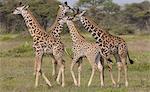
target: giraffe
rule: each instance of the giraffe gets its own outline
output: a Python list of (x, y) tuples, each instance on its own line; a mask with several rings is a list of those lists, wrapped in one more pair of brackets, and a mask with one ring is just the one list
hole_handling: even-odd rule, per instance
[[(59, 20), (64, 17), (67, 12), (73, 12), (73, 9), (69, 7), (71, 6), (68, 6), (67, 2), (64, 2), (64, 4), (60, 4), (59, 7), (56, 19), (55, 20), (55, 21), (49, 29), (49, 33), (52, 34), (55, 39), (57, 39), (57, 42), (59, 42), (58, 46), (59, 44), (62, 49), (64, 47), (60, 44), (64, 44), (61, 42), (61, 39), (60, 34), (63, 27), (63, 26), (58, 23)], [(53, 59), (52, 58), (53, 67), (52, 76), (54, 76), (56, 74), (56, 70), (57, 62)], [(57, 78), (57, 82), (59, 82), (59, 78)]]
[[(96, 43), (100, 44), (99, 45), (100, 50), (101, 48), (102, 55), (106, 60), (111, 61), (111, 60), (109, 59), (111, 54), (112, 55), (114, 56), (117, 63), (118, 69), (118, 77), (117, 82), (119, 85), (120, 79), (120, 73), (123, 66), (125, 77), (124, 75), (125, 80), (125, 84), (126, 88), (128, 85), (127, 68), (127, 56), (130, 62), (130, 64), (133, 64), (134, 61), (130, 59), (127, 46), (126, 42), (121, 38), (117, 36), (112, 35), (109, 33), (103, 30), (93, 21), (88, 17), (83, 14), (87, 11), (81, 11), (83, 12), (79, 13), (79, 8), (78, 10), (74, 10), (76, 13), (74, 17), (74, 21), (80, 20), (80, 21), (86, 30), (91, 33), (94, 38), (96, 39)], [(115, 87), (116, 83), (116, 81), (115, 83), (112, 73), (112, 66), (108, 61), (109, 70), (112, 82)]]
[[(46, 83), (50, 86), (52, 86), (50, 82), (47, 78), (43, 72), (42, 74), (41, 66), (42, 62), (43, 54), (50, 54), (50, 55), (55, 63), (59, 63), (57, 64), (61, 67), (59, 67), (59, 72), (57, 76), (57, 83), (59, 83), (60, 74), (62, 74), (62, 88), (65, 85), (64, 80), (64, 61), (62, 57), (63, 57), (64, 51), (64, 46), (59, 40), (54, 37), (54, 34), (47, 33), (44, 29), (38, 22), (32, 14), (30, 10), (27, 8), (30, 6), (27, 6), (23, 5), (25, 6), (20, 6), (15, 9), (13, 13), (14, 14), (19, 14), (20, 16), (20, 13), (23, 17), (27, 27), (28, 27), (29, 30), (28, 30), (31, 35), (33, 38), (33, 47), (35, 50), (35, 60), (34, 69), (36, 78), (35, 81), (35, 87), (39, 86), (38, 85), (39, 75), (41, 74), (44, 79), (45, 79)], [(58, 28), (54, 29), (57, 30), (57, 29)]]
[[(82, 58), (85, 57), (87, 57), (88, 60), (91, 65), (92, 69), (92, 71), (88, 84), (88, 86), (90, 86), (94, 75), (94, 73), (97, 67), (100, 73), (101, 87), (105, 86), (104, 85), (104, 74), (103, 67), (104, 69), (103, 64), (103, 58), (101, 57), (99, 48), (98, 44), (94, 43), (90, 43), (86, 41), (84, 37), (80, 34), (79, 33), (74, 24), (72, 21), (73, 18), (68, 16), (67, 16), (63, 18), (58, 22), (63, 25), (65, 23), (66, 23), (69, 29), (72, 41), (72, 45), (73, 57), (71, 67), (71, 74), (74, 81), (74, 83), (76, 86), (80, 86), (80, 79), (82, 64), (81, 66), (82, 62)], [(73, 68), (76, 63), (78, 63), (78, 81), (76, 80), (75, 75), (73, 69)]]

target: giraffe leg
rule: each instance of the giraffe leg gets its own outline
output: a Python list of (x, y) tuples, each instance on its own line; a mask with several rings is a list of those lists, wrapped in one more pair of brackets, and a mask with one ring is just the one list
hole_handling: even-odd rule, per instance
[(103, 60), (102, 60), (98, 62), (97, 66), (100, 73), (101, 86), (102, 88), (104, 85), (104, 73)]
[(79, 61), (78, 66), (78, 87), (80, 87), (81, 74), (82, 65), (80, 64), (83, 63)]
[(114, 53), (114, 56), (116, 60), (118, 68), (118, 77), (117, 81), (118, 85), (116, 86), (119, 86), (120, 78), (121, 71), (122, 67), (122, 64), (120, 56), (117, 52), (115, 55)]
[(60, 78), (62, 74), (62, 87), (66, 86), (65, 85), (64, 80), (64, 64), (62, 59), (60, 60), (58, 60), (58, 64), (60, 68), (59, 69), (58, 75), (56, 80), (59, 85), (60, 83)]
[(37, 63), (38, 62), (35, 58), (34, 67), (34, 71), (33, 75), (36, 75)]
[(60, 84), (60, 79), (62, 70), (61, 72), (61, 70), (60, 63), (59, 66), (60, 67), (58, 73), (56, 80), (57, 84)]
[(112, 65), (109, 61), (108, 64), (108, 66), (111, 79), (114, 86), (115, 88), (116, 84), (116, 83), (113, 76), (112, 71)]
[(65, 67), (63, 63), (62, 62), (62, 66), (60, 67), (62, 67), (61, 72), (62, 70), (62, 87), (66, 86), (65, 85), (64, 76), (64, 71)]
[(36, 55), (36, 62), (37, 64), (36, 69), (36, 73), (35, 86), (36, 88), (38, 86), (38, 82), (41, 69), (42, 56), (43, 55)]
[(49, 86), (51, 87), (52, 86), (50, 82), (47, 77), (46, 77), (44, 73), (41, 72), (42, 76), (43, 77), (45, 81), (48, 85)]
[(75, 77), (75, 75), (73, 70), (75, 63), (76, 65), (76, 60), (73, 59), (73, 61), (71, 65), (71, 69), (70, 67), (71, 70), (70, 71), (74, 82), (75, 86), (78, 86), (77, 81)]
[(95, 72), (95, 65), (92, 66), (92, 71), (89, 82), (88, 81), (88, 86), (90, 86)]
[(123, 64), (124, 73), (125, 81), (125, 86), (128, 87), (128, 79), (127, 70), (127, 66), (126, 57), (122, 57), (124, 58), (121, 58), (121, 60)]
[(54, 58), (53, 56), (52, 59), (52, 66), (53, 64), (52, 76), (55, 76), (56, 74), (57, 62)]
[(121, 74), (122, 64), (122, 62), (117, 62), (118, 68), (118, 81), (117, 79), (118, 86), (119, 86)]

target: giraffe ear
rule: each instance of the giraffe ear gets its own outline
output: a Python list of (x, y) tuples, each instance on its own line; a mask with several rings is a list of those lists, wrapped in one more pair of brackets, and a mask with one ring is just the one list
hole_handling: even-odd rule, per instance
[(25, 6), (24, 5), (23, 9), (28, 9), (29, 7), (29, 5)]
[(62, 6), (63, 5), (59, 5), (60, 9)]
[(78, 14), (80, 10), (79, 9), (78, 7), (77, 9), (77, 14)]
[(87, 12), (85, 10), (81, 12), (80, 16), (82, 16)]
[(63, 3), (66, 5), (68, 5), (67, 1)]
[(73, 8), (74, 14), (75, 17), (78, 13), (79, 15), (79, 8)]
[(19, 2), (18, 6), (21, 6), (22, 4), (22, 2)]

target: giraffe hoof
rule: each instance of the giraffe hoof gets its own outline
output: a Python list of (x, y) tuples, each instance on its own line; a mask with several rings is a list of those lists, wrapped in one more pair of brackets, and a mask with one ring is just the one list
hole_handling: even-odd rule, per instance
[(33, 75), (35, 76), (36, 74), (34, 71)]
[(55, 76), (55, 73), (52, 73), (52, 76)]
[(119, 84), (118, 83), (116, 87), (118, 88), (122, 85)]
[(80, 84), (78, 84), (77, 87), (80, 87)]
[(59, 85), (62, 84), (58, 81), (60, 80), (56, 80), (57, 84)]
[(78, 86), (77, 81), (74, 81), (75, 86)]
[(77, 88), (78, 86), (78, 84), (74, 83)]
[(57, 84), (60, 85), (61, 83), (57, 81)]
[(115, 84), (113, 84), (113, 87), (116, 88), (118, 86)]
[(38, 86), (39, 85), (35, 85), (34, 88), (37, 88)]
[(60, 85), (63, 87), (66, 85), (64, 84)]
[(78, 84), (73, 84), (77, 87), (78, 87)]
[(125, 85), (125, 87), (128, 87), (128, 82), (126, 82)]

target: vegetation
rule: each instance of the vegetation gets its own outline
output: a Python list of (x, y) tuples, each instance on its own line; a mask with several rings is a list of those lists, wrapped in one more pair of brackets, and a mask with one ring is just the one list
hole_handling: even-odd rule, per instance
[(124, 6), (120, 6), (113, 2), (113, 0), (79, 0), (78, 6), (80, 6), (88, 9), (88, 13), (87, 15), (92, 17), (99, 25), (99, 26), (103, 27), (108, 31), (112, 32), (116, 34), (132, 34), (144, 32), (149, 33), (150, 31), (149, 29), (150, 25), (150, 13), (149, 9), (150, 3), (149, 1), (145, 1), (141, 3), (138, 3), (128, 4)]
[(20, 1), (24, 2), (24, 4), (26, 4), (30, 6), (30, 10), (34, 12), (33, 13), (36, 18), (45, 29), (54, 21), (54, 17), (56, 16), (57, 12), (54, 12), (58, 10), (58, 5), (61, 3), (55, 0), (2, 0), (0, 3), (0, 22), (1, 26), (0, 26), (2, 30), (1, 31), (0, 33), (4, 33), (17, 32), (26, 30), (26, 27), (24, 22), (22, 16), (20, 16), (12, 15), (12, 12), (17, 6)]
[[(112, 87), (112, 85), (106, 63), (105, 65), (105, 87), (100, 89), (100, 84), (98, 72), (95, 75), (91, 86), (87, 88), (87, 82), (90, 77), (91, 69), (90, 64), (86, 61), (88, 60), (84, 58), (81, 79), (81, 87), (75, 87), (69, 70), (70, 70), (71, 58), (65, 53), (64, 60), (65, 58), (65, 78), (66, 86), (63, 88), (58, 85), (55, 80), (51, 75), (52, 71), (51, 58), (46, 55), (44, 56), (42, 68), (52, 83), (54, 87), (49, 88), (44, 81), (45, 80), (40, 79), (39, 86), (38, 88), (34, 88), (34, 82), (35, 77), (33, 76), (34, 56), (34, 52), (32, 46), (32, 39), (30, 35), (26, 35), (27, 30), (24, 22), (21, 16), (17, 15), (13, 15), (11, 14), (14, 9), (17, 5), (19, 1), (29, 5), (31, 10), (36, 18), (45, 29), (46, 29), (54, 22), (60, 2), (56, 0), (0, 0), (0, 91), (3, 92), (46, 92), (50, 91), (55, 92), (149, 92), (150, 88), (150, 48), (149, 50), (150, 44), (150, 12), (149, 8), (150, 4), (149, 0), (139, 3), (128, 4), (124, 6), (121, 6), (113, 2), (113, 0), (79, 0), (76, 6), (82, 9), (86, 9), (87, 11), (86, 15), (91, 17), (99, 26), (113, 34), (121, 34), (122, 39), (123, 37), (128, 45), (130, 56), (135, 62), (133, 65), (128, 64), (129, 87), (125, 89), (123, 76), (121, 76), (121, 87), (117, 88)], [(72, 55), (71, 46), (71, 40), (69, 34), (62, 34), (62, 42), (65, 43), (65, 47), (71, 56)], [(79, 32), (90, 42), (95, 42), (95, 40), (90, 34), (85, 31)], [(117, 69), (115, 61), (113, 67), (113, 73), (115, 76), (116, 81), (117, 79)], [(83, 30), (83, 26), (79, 24), (77, 26)], [(64, 30), (67, 31), (67, 27), (65, 27)], [(134, 33), (136, 35), (130, 35)], [(127, 35), (122, 35), (123, 34), (129, 34)], [(74, 70), (77, 71), (77, 69)]]
[[(91, 16), (93, 20), (95, 20), (97, 24), (104, 29), (111, 32), (111, 33), (120, 34), (126, 34), (145, 33), (150, 33), (150, 29), (149, 31), (150, 25), (150, 13), (149, 9), (150, 3), (149, 1), (144, 1), (140, 3), (138, 3), (128, 4), (124, 6), (120, 6), (117, 4), (112, 1), (114, 0), (79, 0), (76, 6), (87, 10), (87, 16)], [(1, 0), (0, 3), (0, 30), (1, 28), (0, 33), (8, 33), (12, 32), (14, 33), (26, 30), (26, 27), (23, 20), (21, 16), (17, 15), (13, 15), (11, 14), (12, 12), (15, 8), (19, 1), (21, 1), (30, 6), (30, 10), (33, 11), (34, 16), (35, 16), (42, 26), (46, 29), (53, 23), (57, 13), (58, 7), (58, 6), (60, 3), (59, 1), (55, 0)], [(80, 26), (79, 24), (80, 28), (82, 28), (81, 24)], [(66, 31), (66, 26), (65, 29)]]
[[(38, 88), (34, 88), (34, 78), (33, 74), (34, 58), (34, 53), (32, 49), (32, 39), (29, 37), (24, 37), (19, 35), (21, 34), (10, 34), (8, 35), (0, 35), (0, 39), (7, 37), (10, 39), (6, 40), (0, 40), (0, 59), (1, 57), (0, 64), (0, 90), (3, 92), (46, 92), (50, 91), (55, 92), (149, 92), (150, 88), (150, 79), (149, 81), (150, 76), (149, 71), (150, 73), (150, 49), (149, 51), (150, 43), (150, 36), (148, 35), (125, 35), (120, 37), (122, 37), (127, 41), (130, 53), (130, 57), (136, 62), (132, 65), (128, 64), (129, 87), (125, 89), (123, 75), (122, 73), (121, 80), (121, 86), (120, 88), (116, 88), (112, 87), (112, 85), (107, 66), (105, 63), (105, 87), (103, 88), (100, 87), (100, 82), (98, 72), (98, 70), (95, 75), (91, 86), (87, 88), (88, 79), (90, 78), (91, 68), (90, 64), (88, 63), (87, 59), (84, 59), (81, 77), (81, 87), (75, 87), (69, 70), (70, 70), (71, 59), (66, 53), (64, 57), (65, 61), (65, 79), (66, 85), (63, 89), (60, 85), (58, 85), (52, 76), (52, 66), (51, 59), (50, 57), (46, 55), (44, 56), (42, 68), (45, 73), (53, 84), (53, 87), (51, 88), (48, 87), (45, 82), (41, 77), (39, 84), (40, 84)], [(63, 43), (67, 43), (65, 45), (70, 54), (72, 54), (71, 47), (71, 40), (69, 34), (64, 34), (66, 35), (62, 35), (62, 39)], [(115, 80), (117, 80), (117, 69), (116, 64), (114, 61), (113, 69), (113, 73), (115, 76)], [(90, 39), (92, 38), (90, 34), (82, 33), (83, 36), (88, 40), (94, 42), (94, 39)], [(76, 66), (75, 71), (77, 74), (77, 68)]]

